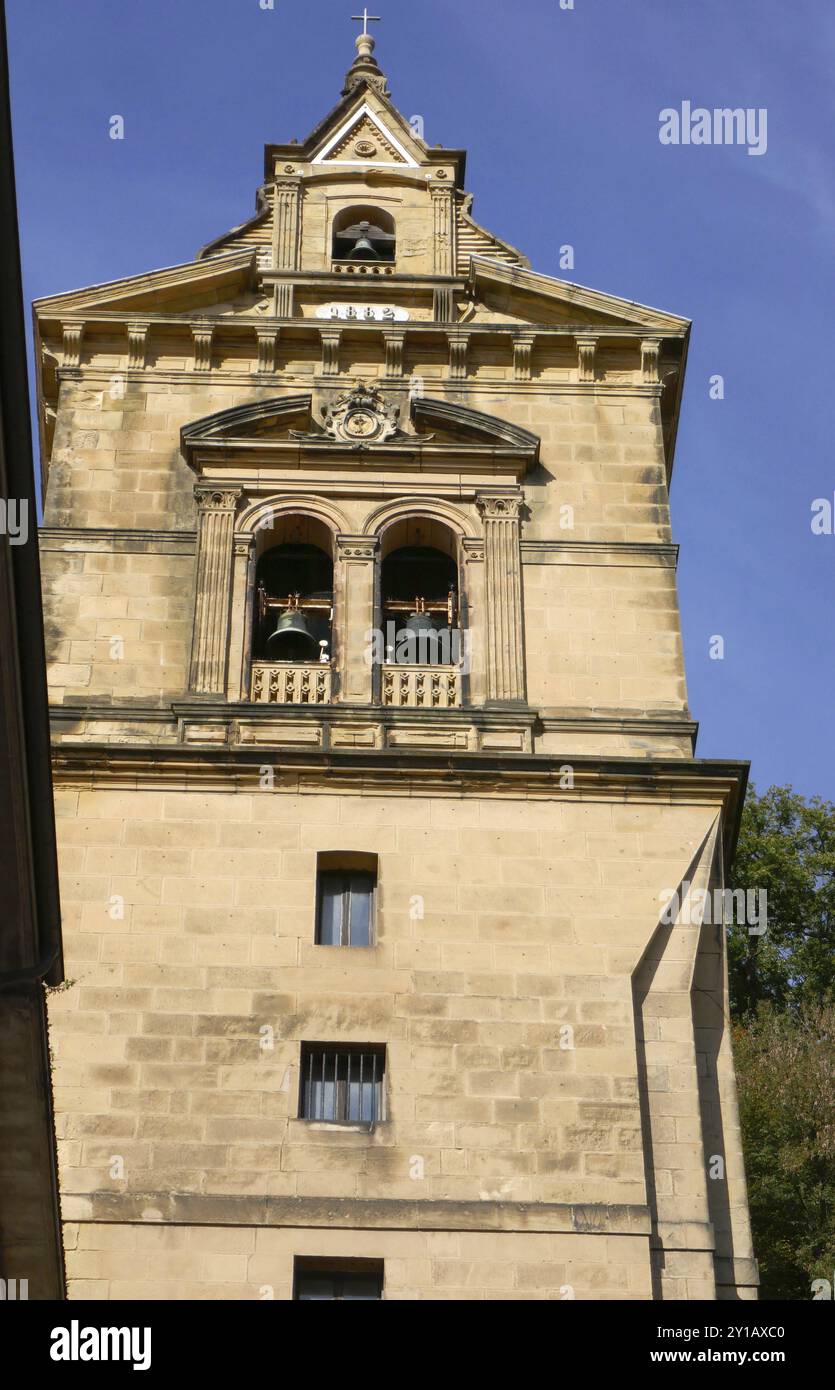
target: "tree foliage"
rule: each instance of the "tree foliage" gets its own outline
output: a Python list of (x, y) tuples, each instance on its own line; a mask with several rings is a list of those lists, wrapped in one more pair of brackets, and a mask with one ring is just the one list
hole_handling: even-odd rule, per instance
[(760, 1268), (762, 1298), (810, 1299), (813, 1279), (835, 1280), (835, 806), (817, 797), (807, 801), (788, 787), (773, 787), (760, 796), (750, 790), (729, 886), (768, 892), (768, 921), (764, 935), (751, 935), (745, 923), (728, 928), (729, 972), (741, 1124), (755, 1249)]
[(740, 1112), (750, 1207), (763, 1298), (810, 1299), (812, 1280), (822, 1278), (832, 1281), (835, 1268), (835, 1004), (805, 1001), (793, 1012), (778, 1012), (772, 1004), (761, 1005), (757, 1015), (734, 1028), (734, 1049), (740, 1097)]
[(745, 924), (735, 925), (729, 932), (729, 970), (732, 1015), (738, 1019), (755, 1011), (760, 1002), (771, 1002), (777, 1009), (798, 1008), (803, 1001), (825, 999), (835, 991), (835, 805), (816, 797), (808, 801), (788, 787), (772, 787), (759, 797), (753, 788), (748, 793), (730, 884), (735, 889), (767, 891), (768, 923), (764, 935), (752, 935)]

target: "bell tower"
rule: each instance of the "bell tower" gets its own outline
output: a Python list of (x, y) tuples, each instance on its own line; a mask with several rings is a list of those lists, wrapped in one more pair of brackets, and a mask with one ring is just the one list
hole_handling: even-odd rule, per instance
[(50, 1004), (69, 1296), (172, 1299), (729, 1298), (756, 1296), (730, 1048), (723, 929), (691, 903), (722, 887), (737, 830), (746, 766), (698, 759), (685, 686), (668, 500), (689, 327), (685, 318), (538, 274), (518, 250), (474, 221), (463, 151), (428, 144), (394, 106), (366, 12), (340, 100), (303, 143), (268, 144), (254, 215), (182, 265), (39, 300), (35, 306), (46, 501), (42, 538), (67, 980)]

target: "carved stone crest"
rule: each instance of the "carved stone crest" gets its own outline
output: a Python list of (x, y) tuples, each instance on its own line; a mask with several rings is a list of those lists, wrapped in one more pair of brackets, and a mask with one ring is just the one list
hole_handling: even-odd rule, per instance
[(399, 427), (400, 409), (388, 404), (380, 391), (365, 383), (358, 382), (351, 390), (343, 393), (324, 409), (322, 418), (325, 432), (332, 440), (360, 445), (368, 443), (378, 444), (401, 434)]

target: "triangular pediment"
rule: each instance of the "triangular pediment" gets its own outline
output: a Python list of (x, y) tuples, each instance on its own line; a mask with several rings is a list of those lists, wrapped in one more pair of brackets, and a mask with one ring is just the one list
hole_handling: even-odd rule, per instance
[(37, 300), (34, 307), (39, 320), (83, 316), (85, 312), (125, 312), (175, 314), (187, 315), (193, 311), (221, 303), (228, 304), (254, 291), (255, 251), (247, 250), (156, 271)]
[(334, 130), (330, 130), (311, 160), (314, 165), (329, 164), (398, 166), (418, 168), (423, 152), (408, 148), (415, 143), (403, 130), (401, 121), (394, 122), (373, 108), (370, 100), (364, 100), (355, 111)]
[[(429, 146), (416, 128), (419, 118), (406, 119), (377, 83), (361, 79), (352, 85), (339, 102), (316, 126), (302, 142), (268, 144), (265, 148), (264, 178), (269, 182), (291, 168), (294, 172), (305, 165), (321, 170), (332, 166), (365, 168), (384, 167), (401, 171), (432, 168), (441, 163), (458, 188), (463, 186), (466, 158), (465, 151)], [(356, 143), (366, 141), (377, 146), (374, 154), (356, 151)]]
[(603, 292), (540, 274), (525, 268), (510, 266), (485, 257), (471, 256), (469, 271), (469, 283), (477, 308), (468, 322), (506, 322), (517, 325), (527, 323), (533, 326), (585, 326), (591, 329), (625, 329), (662, 334), (666, 337), (686, 337), (690, 325), (687, 319)]
[(353, 165), (371, 164), (389, 166), (417, 167), (417, 163), (395, 133), (373, 112), (368, 104), (363, 104), (359, 111), (330, 138), (311, 162), (316, 165), (335, 163)]

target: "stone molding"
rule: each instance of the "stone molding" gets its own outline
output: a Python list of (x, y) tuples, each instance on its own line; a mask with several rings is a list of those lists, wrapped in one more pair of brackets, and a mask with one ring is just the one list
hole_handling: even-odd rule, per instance
[(646, 1205), (530, 1203), (477, 1201), (251, 1196), (159, 1192), (125, 1193), (104, 1191), (88, 1193), (63, 1193), (64, 1220), (87, 1223), (165, 1224), (278, 1227), (333, 1227), (339, 1229), (371, 1229), (521, 1232), (533, 1231), (591, 1235), (649, 1235), (649, 1213)]

